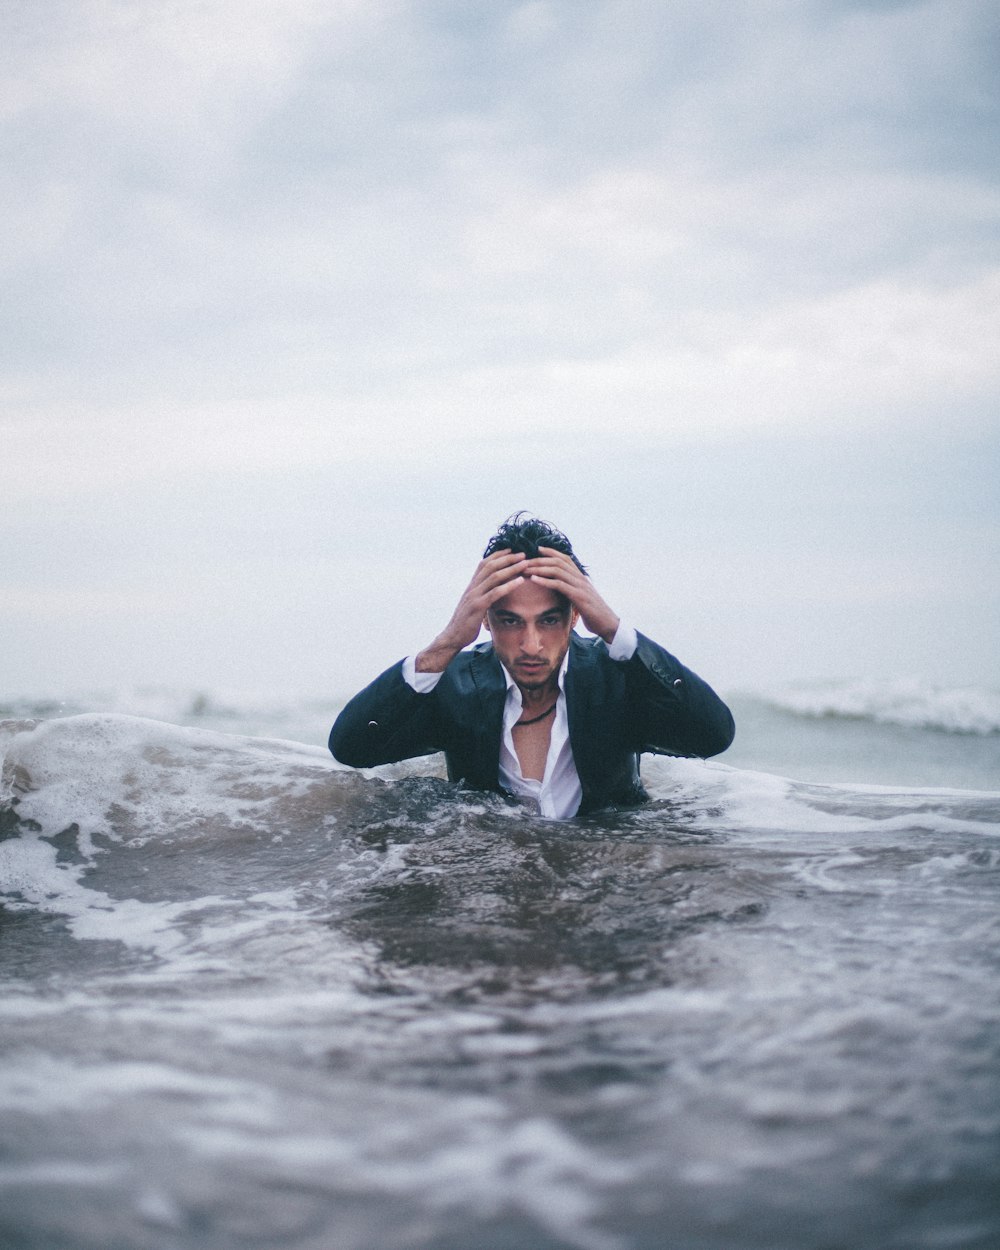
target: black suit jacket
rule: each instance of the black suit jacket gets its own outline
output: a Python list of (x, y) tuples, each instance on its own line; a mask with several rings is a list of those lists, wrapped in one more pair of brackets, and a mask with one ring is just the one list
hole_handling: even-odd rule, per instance
[[(648, 799), (639, 777), (639, 756), (642, 752), (704, 758), (726, 750), (734, 736), (734, 722), (728, 708), (706, 683), (653, 641), (639, 633), (637, 650), (629, 661), (612, 661), (603, 640), (578, 637), (571, 635), (565, 685), (570, 743), (583, 794), (578, 815), (610, 807), (633, 806)], [(368, 767), (444, 751), (450, 779), (480, 790), (499, 791), (499, 756), (507, 683), (491, 643), (484, 643), (453, 658), (432, 693), (419, 694), (404, 681), (401, 660), (352, 699), (338, 716), (328, 742), (335, 759), (354, 767)]]

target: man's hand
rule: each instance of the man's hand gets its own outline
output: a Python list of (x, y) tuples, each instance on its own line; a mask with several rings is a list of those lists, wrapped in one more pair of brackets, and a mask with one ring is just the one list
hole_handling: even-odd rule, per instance
[(564, 595), (578, 612), (585, 628), (611, 645), (621, 620), (598, 593), (589, 578), (579, 570), (570, 557), (551, 548), (539, 546), (540, 556), (530, 560), (519, 571), (535, 582)]
[(486, 613), (491, 605), (509, 593), (524, 581), (523, 570), (526, 560), (525, 554), (504, 549), (484, 558), (480, 563), (454, 611), (448, 624), (433, 642), (415, 657), (416, 672), (442, 672), (456, 655), (478, 637)]

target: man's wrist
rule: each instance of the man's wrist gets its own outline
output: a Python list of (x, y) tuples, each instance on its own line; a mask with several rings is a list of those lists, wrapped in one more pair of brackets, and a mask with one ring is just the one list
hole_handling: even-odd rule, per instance
[(452, 647), (448, 644), (436, 641), (415, 656), (415, 671), (422, 673), (442, 673), (458, 653), (461, 648)]
[(620, 618), (615, 617), (606, 624), (604, 628), (597, 631), (600, 637), (611, 647), (621, 625)]
[(404, 659), (402, 667), (402, 673), (405, 683), (418, 694), (428, 694), (434, 690), (442, 675), (442, 672), (417, 672), (415, 665), (415, 657), (411, 655)]

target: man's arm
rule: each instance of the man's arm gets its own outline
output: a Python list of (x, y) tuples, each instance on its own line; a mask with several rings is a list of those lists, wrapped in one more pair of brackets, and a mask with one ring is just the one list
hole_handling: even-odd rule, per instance
[[(733, 740), (735, 728), (729, 708), (704, 681), (656, 643), (638, 633), (635, 654), (627, 660), (626, 676), (632, 732), (636, 751), (705, 758), (726, 750)], [(589, 578), (577, 568), (571, 558), (553, 549), (540, 547), (543, 555), (526, 563), (523, 571), (529, 578), (566, 596), (579, 613), (585, 627), (611, 645), (621, 620), (598, 593)]]
[[(433, 753), (443, 748), (436, 716), (436, 702), (429, 693), (420, 693), (405, 679), (402, 661), (385, 672), (349, 702), (334, 723), (328, 745), (336, 760), (354, 767), (370, 767)], [(525, 560), (524, 554), (503, 550), (481, 561), (444, 630), (415, 657), (415, 673), (441, 674), (460, 651), (477, 639), (487, 608), (524, 581), (519, 571)]]
[(477, 639), (488, 608), (523, 582), (520, 570), (525, 561), (525, 554), (503, 549), (481, 561), (453, 613), (449, 623), (430, 645), (417, 654), (415, 664), (417, 672), (442, 672), (457, 654)]
[(635, 654), (627, 664), (626, 677), (634, 739), (638, 751), (676, 756), (706, 758), (723, 752), (731, 745), (735, 732), (733, 717), (727, 706), (707, 683), (663, 648), (640, 633)]
[(349, 702), (338, 715), (329, 738), (329, 749), (337, 760), (352, 767), (369, 767), (434, 753), (440, 749), (432, 702), (428, 696), (419, 694), (404, 681), (401, 661), (383, 673)]

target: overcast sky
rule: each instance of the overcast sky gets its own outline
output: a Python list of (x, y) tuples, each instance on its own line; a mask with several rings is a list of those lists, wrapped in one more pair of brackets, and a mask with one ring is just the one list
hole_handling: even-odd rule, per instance
[(611, 604), (725, 691), (796, 680), (913, 678), (937, 684), (1000, 685), (1000, 255), (1000, 21), (994, 0), (531, 0), (6, 0), (0, 8), (3, 247), (0, 694), (70, 693), (140, 683), (344, 695), (441, 628), (498, 521), (524, 507), (565, 528)]

